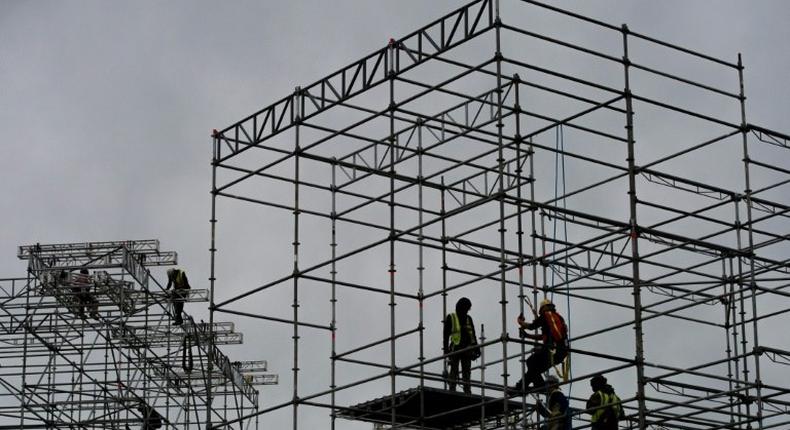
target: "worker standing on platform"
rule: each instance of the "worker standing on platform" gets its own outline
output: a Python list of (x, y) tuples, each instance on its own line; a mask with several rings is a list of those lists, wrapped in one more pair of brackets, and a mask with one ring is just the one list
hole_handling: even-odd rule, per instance
[[(450, 369), (448, 384), (450, 390), (455, 391), (458, 378), (459, 365), (460, 363), (464, 394), (471, 394), (471, 361), (480, 357), (479, 347), (463, 351), (464, 349), (478, 344), (473, 322), (469, 312), (472, 306), (471, 301), (464, 296), (456, 304), (456, 312), (447, 315), (444, 321), (443, 334), (443, 354), (453, 354), (448, 358)], [(454, 354), (455, 351), (462, 351)]]
[(539, 399), (536, 405), (537, 412), (543, 417), (547, 419), (547, 424), (541, 427), (541, 430), (571, 430), (571, 417), (569, 413), (569, 402), (566, 396), (559, 389), (559, 379), (551, 374), (546, 379), (546, 394), (547, 398), (545, 406)]
[(617, 430), (619, 421), (624, 414), (620, 399), (615, 393), (611, 385), (607, 384), (606, 378), (602, 374), (597, 374), (591, 378), (590, 383), (593, 393), (588, 400), (586, 404), (587, 413), (591, 414), (592, 430)]
[(181, 325), (183, 321), (182, 315), (184, 306), (190, 287), (186, 274), (183, 270), (172, 268), (167, 271), (168, 281), (165, 291), (169, 290), (172, 286), (174, 290), (171, 296), (172, 304), (173, 302), (174, 318), (175, 318), (174, 325)]
[(70, 283), (72, 292), (74, 293), (77, 304), (77, 316), (82, 319), (86, 318), (85, 313), (86, 309), (90, 313), (91, 317), (98, 320), (100, 317), (98, 313), (98, 302), (94, 296), (90, 293), (90, 286), (93, 284), (88, 270), (84, 268), (81, 268), (78, 274), (72, 275)]
[(141, 430), (156, 430), (162, 428), (163, 425), (162, 420), (162, 416), (154, 409), (146, 404), (142, 403), (136, 408), (141, 415), (143, 420)]
[[(516, 392), (525, 392), (531, 384), (536, 390), (544, 386), (542, 374), (555, 365), (562, 363), (568, 353), (567, 327), (563, 318), (559, 314), (551, 301), (546, 299), (541, 304), (536, 317), (533, 322), (527, 324), (522, 313), (517, 320), (520, 331), (520, 336), (544, 342), (526, 359), (527, 372), (519, 382), (510, 389)], [(526, 331), (538, 329), (542, 330), (540, 335), (531, 334)]]

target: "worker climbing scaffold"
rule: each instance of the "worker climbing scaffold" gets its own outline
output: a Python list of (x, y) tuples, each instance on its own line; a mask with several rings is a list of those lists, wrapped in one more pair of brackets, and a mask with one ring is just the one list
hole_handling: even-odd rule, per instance
[[(519, 328), (520, 337), (536, 340), (541, 342), (526, 360), (527, 370), (522, 379), (509, 389), (516, 393), (525, 393), (531, 385), (536, 389), (543, 388), (544, 384), (542, 374), (556, 365), (563, 363), (569, 352), (567, 326), (563, 318), (556, 310), (555, 306), (548, 298), (541, 303), (535, 318), (531, 323), (527, 323), (522, 313), (517, 320)], [(531, 334), (526, 331), (541, 329), (541, 335)]]

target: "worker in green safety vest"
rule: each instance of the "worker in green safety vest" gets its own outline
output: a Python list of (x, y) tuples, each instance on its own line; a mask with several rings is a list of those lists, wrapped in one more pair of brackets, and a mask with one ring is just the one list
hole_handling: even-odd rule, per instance
[(173, 287), (173, 291), (171, 298), (173, 304), (174, 316), (174, 321), (173, 325), (180, 325), (183, 323), (183, 319), (182, 315), (185, 302), (188, 296), (188, 291), (190, 288), (189, 282), (185, 273), (183, 270), (173, 268), (167, 271), (168, 282), (165, 289), (166, 291)]
[(592, 430), (617, 430), (619, 421), (623, 416), (623, 410), (620, 399), (615, 393), (611, 385), (607, 384), (607, 380), (602, 374), (597, 374), (591, 378), (590, 382), (593, 393), (588, 400), (586, 404), (587, 413), (591, 414)]
[(450, 369), (448, 381), (448, 386), (451, 391), (455, 391), (458, 380), (459, 363), (460, 363), (463, 388), (464, 393), (471, 394), (471, 361), (480, 357), (479, 347), (469, 348), (477, 345), (477, 341), (473, 321), (469, 313), (472, 306), (471, 301), (464, 296), (456, 304), (456, 312), (447, 315), (444, 321), (443, 338), (443, 354), (451, 354), (448, 359)]

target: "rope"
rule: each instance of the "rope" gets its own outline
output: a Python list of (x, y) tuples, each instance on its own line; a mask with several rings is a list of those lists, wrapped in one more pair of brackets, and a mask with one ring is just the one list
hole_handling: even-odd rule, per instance
[[(554, 196), (555, 202), (559, 199), (558, 205), (561, 203), (562, 209), (567, 209), (566, 194), (566, 176), (564, 146), (564, 129), (561, 123), (556, 127), (555, 142), (555, 163)], [(571, 313), (569, 283), (567, 282), (569, 278), (569, 270), (566, 263), (564, 273), (566, 296), (567, 318), (566, 323), (568, 331), (568, 346), (570, 349)], [(570, 365), (570, 353), (568, 353), (562, 363), (562, 368), (561, 372), (555, 365), (554, 369), (558, 377), (565, 381), (572, 379), (572, 375)], [(558, 217), (553, 217), (552, 240), (552, 253), (555, 254), (557, 249), (557, 243)], [(568, 241), (568, 235), (567, 222), (563, 218), (562, 223), (562, 239), (566, 244)], [(555, 281), (555, 271), (551, 270), (551, 288), (550, 299), (554, 303)], [(568, 387), (568, 396), (571, 396), (572, 382)], [(568, 259), (568, 249), (566, 245), (565, 252), (565, 258)], [(561, 195), (560, 192), (560, 181), (561, 183)]]

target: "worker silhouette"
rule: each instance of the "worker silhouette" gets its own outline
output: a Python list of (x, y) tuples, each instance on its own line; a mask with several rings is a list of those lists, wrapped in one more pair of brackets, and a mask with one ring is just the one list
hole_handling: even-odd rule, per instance
[(137, 411), (141, 414), (142, 420), (142, 425), (140, 430), (156, 430), (162, 428), (163, 425), (162, 420), (162, 416), (153, 408), (144, 403), (140, 403), (137, 407)]
[(607, 380), (602, 374), (597, 374), (591, 378), (590, 383), (593, 393), (586, 403), (587, 413), (591, 414), (592, 430), (617, 430), (619, 421), (624, 415), (621, 401), (614, 391), (611, 385), (607, 384)]
[(171, 300), (173, 304), (174, 316), (174, 321), (173, 325), (180, 325), (183, 323), (183, 319), (182, 315), (184, 306), (190, 287), (186, 274), (183, 270), (172, 268), (167, 271), (168, 281), (166, 288), (166, 291), (173, 287), (173, 291), (171, 295)]
[(473, 321), (469, 313), (472, 306), (471, 301), (463, 296), (456, 304), (456, 311), (446, 316), (443, 328), (443, 354), (452, 354), (448, 359), (450, 369), (448, 381), (448, 386), (451, 391), (455, 391), (458, 380), (459, 363), (460, 363), (463, 388), (464, 393), (471, 394), (471, 361), (480, 357), (479, 347), (463, 351), (466, 348), (477, 345), (477, 341)]
[[(517, 392), (526, 392), (530, 385), (537, 389), (543, 388), (544, 383), (542, 374), (556, 364), (562, 363), (568, 353), (567, 328), (564, 320), (550, 300), (544, 300), (541, 304), (535, 319), (527, 324), (522, 313), (517, 320), (522, 338), (528, 338), (542, 342), (526, 360), (527, 371), (521, 380), (509, 389)], [(528, 333), (527, 330), (535, 330), (539, 327), (541, 331), (540, 335)]]
[(546, 419), (546, 424), (540, 427), (541, 430), (570, 430), (572, 427), (569, 404), (567, 397), (559, 390), (559, 379), (553, 375), (549, 375), (546, 379), (545, 383), (546, 393), (546, 404), (538, 400), (536, 406), (536, 410), (540, 415)]
[(88, 270), (85, 268), (81, 268), (78, 273), (71, 276), (71, 290), (75, 297), (77, 316), (82, 319), (86, 319), (85, 311), (88, 311), (92, 318), (98, 320), (100, 317), (98, 311), (98, 300), (90, 293), (90, 288), (93, 283)]

